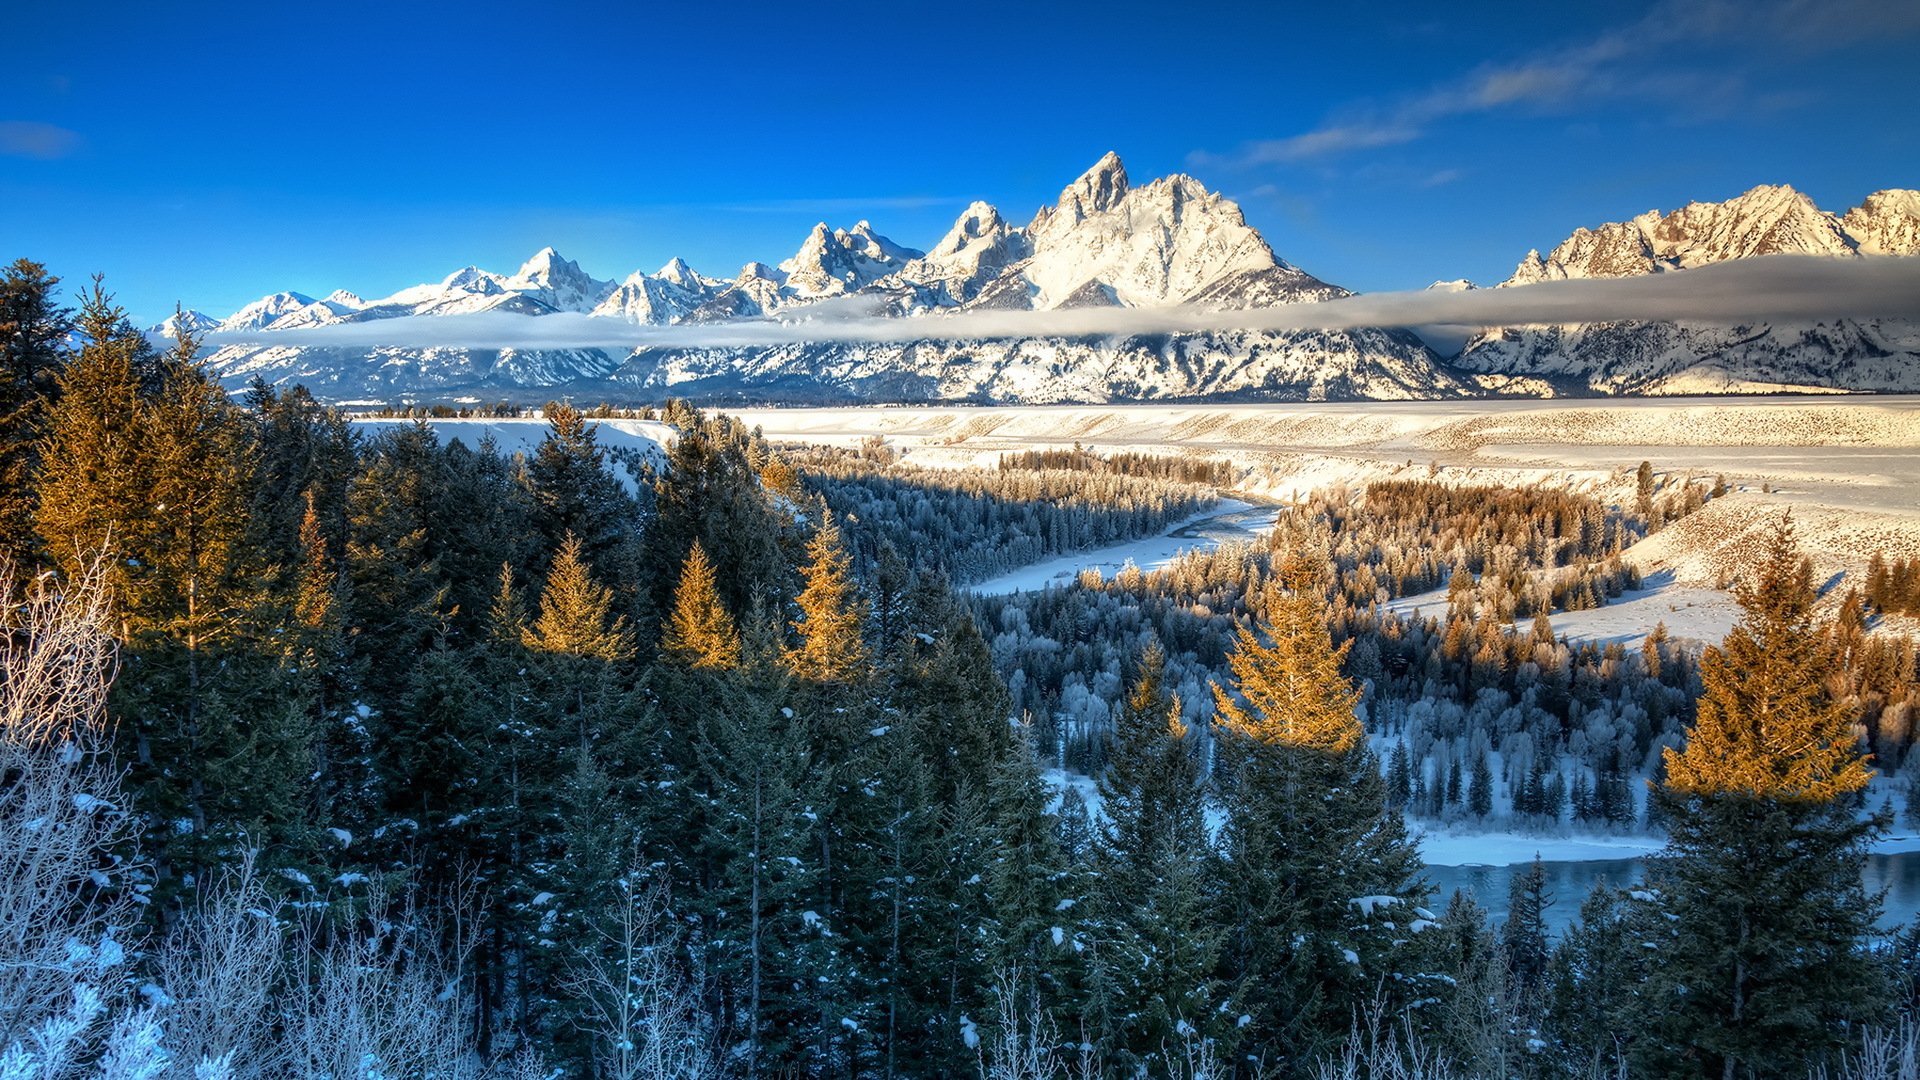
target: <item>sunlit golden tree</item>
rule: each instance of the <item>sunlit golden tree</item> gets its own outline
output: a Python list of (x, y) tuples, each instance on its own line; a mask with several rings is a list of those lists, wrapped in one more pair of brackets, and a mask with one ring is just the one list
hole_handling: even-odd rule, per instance
[(673, 609), (664, 628), (661, 646), (664, 652), (693, 668), (715, 670), (729, 670), (739, 666), (741, 646), (736, 624), (721, 602), (716, 589), (714, 569), (701, 545), (696, 541), (683, 564), (680, 580), (675, 592)]
[(1735, 590), (1743, 617), (1721, 646), (1704, 655), (1698, 717), (1684, 749), (1666, 752), (1667, 780), (1654, 794), (1671, 837), (1650, 878), (1667, 917), (1648, 996), (1648, 1068), (1682, 1062), (1687, 1071), (1709, 1076), (1804, 1076), (1829, 1064), (1863, 1022), (1878, 1020), (1887, 1000), (1884, 970), (1868, 948), (1880, 902), (1865, 891), (1860, 873), (1868, 842), (1886, 826), (1883, 818), (1860, 818), (1854, 804), (1872, 774), (1856, 741), (1850, 710), (1827, 695), (1825, 680), (1836, 660), (1829, 634), (1815, 620), (1811, 566), (1796, 550), (1789, 518), (1774, 529), (1760, 562)]
[(786, 654), (787, 667), (796, 677), (821, 682), (843, 682), (855, 680), (866, 670), (867, 653), (861, 634), (864, 610), (851, 578), (851, 559), (842, 545), (840, 531), (828, 513), (807, 545), (808, 564), (802, 570), (804, 584), (797, 601), (802, 616), (792, 624), (800, 643)]

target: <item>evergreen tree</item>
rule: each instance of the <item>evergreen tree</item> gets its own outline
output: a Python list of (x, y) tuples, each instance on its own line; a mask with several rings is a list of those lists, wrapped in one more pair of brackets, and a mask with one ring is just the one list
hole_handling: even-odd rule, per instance
[(808, 564), (802, 569), (803, 587), (797, 601), (801, 617), (792, 624), (800, 640), (785, 658), (790, 671), (798, 678), (824, 683), (849, 682), (866, 673), (867, 653), (862, 638), (864, 606), (857, 598), (851, 576), (851, 561), (841, 543), (840, 533), (830, 514), (823, 514), (822, 524), (807, 545)]
[(556, 547), (572, 536), (586, 557), (598, 565), (610, 562), (610, 555), (628, 533), (629, 499), (607, 467), (605, 449), (598, 444), (594, 425), (588, 423), (583, 413), (569, 403), (553, 402), (544, 407), (550, 431), (527, 462), (526, 477), (534, 498), (538, 530)]
[(991, 961), (995, 971), (1022, 970), (1039, 983), (1042, 992), (1058, 1002), (1074, 981), (1067, 962), (1074, 952), (1077, 921), (1066, 886), (1070, 874), (1065, 852), (1061, 849), (1056, 816), (1048, 811), (1052, 796), (1043, 778), (1031, 740), (1031, 724), (1021, 724), (1019, 739), (1012, 741), (990, 778), (985, 795), (994, 846), (984, 874), (993, 922)]
[(1645, 995), (1649, 974), (1660, 960), (1665, 943), (1661, 915), (1653, 903), (1635, 898), (1651, 894), (1619, 890), (1603, 882), (1596, 885), (1552, 952), (1545, 1028), (1553, 1051), (1566, 1073), (1582, 1076), (1627, 1075), (1647, 1061), (1643, 1051), (1656, 1018), (1650, 1013), (1659, 1006)]
[(1469, 802), (1469, 810), (1477, 817), (1484, 819), (1491, 815), (1493, 804), (1493, 777), (1486, 753), (1476, 755), (1471, 777), (1471, 788)]
[(1552, 901), (1546, 890), (1546, 871), (1537, 854), (1527, 870), (1513, 877), (1509, 886), (1508, 915), (1501, 929), (1501, 939), (1516, 991), (1523, 1001), (1530, 999), (1544, 984), (1549, 957), (1549, 947), (1545, 915)]
[(1163, 1075), (1173, 1067), (1167, 1055), (1191, 1031), (1207, 1031), (1215, 1018), (1214, 970), (1218, 961), (1218, 935), (1207, 910), (1210, 847), (1204, 820), (1203, 778), (1178, 701), (1164, 688), (1165, 656), (1156, 641), (1142, 651), (1135, 679), (1114, 729), (1100, 791), (1105, 813), (1099, 832), (1093, 905), (1095, 1002), (1100, 1011), (1105, 1055), (1113, 1067)]
[(1861, 866), (1867, 844), (1887, 822), (1855, 818), (1852, 798), (1871, 777), (1853, 732), (1851, 709), (1829, 697), (1824, 684), (1833, 662), (1831, 640), (1814, 622), (1811, 566), (1795, 549), (1789, 519), (1775, 529), (1761, 563), (1735, 590), (1743, 617), (1722, 645), (1703, 656), (1697, 720), (1683, 749), (1666, 751), (1667, 781), (1658, 794), (1671, 840), (1658, 862), (1656, 879), (1673, 919), (1654, 980), (1666, 1053), (1691, 1061), (1702, 1075), (1802, 1076), (1844, 1045), (1854, 1025), (1880, 1016), (1885, 999), (1884, 971), (1868, 948), (1880, 902), (1862, 886)]
[(38, 441), (47, 408), (57, 390), (64, 340), (72, 326), (69, 312), (58, 304), (54, 293), (60, 278), (49, 275), (43, 265), (21, 258), (0, 270), (0, 557), (24, 568), (35, 550), (33, 484), (39, 460)]
[(563, 538), (540, 599), (538, 617), (525, 633), (525, 645), (538, 653), (611, 662), (631, 659), (634, 654), (634, 642), (625, 617), (613, 614), (613, 597), (611, 589), (595, 582), (585, 560), (581, 540), (569, 532)]
[(735, 623), (720, 601), (714, 582), (714, 570), (701, 545), (696, 540), (683, 567), (672, 610), (661, 639), (661, 650), (679, 662), (698, 669), (729, 670), (739, 665), (740, 643)]
[(1404, 809), (1413, 798), (1413, 771), (1409, 752), (1405, 740), (1396, 741), (1390, 756), (1387, 777), (1387, 800), (1389, 807), (1395, 810)]
[(777, 662), (778, 647), (765, 619), (753, 619), (741, 669), (734, 673), (732, 691), (708, 704), (699, 736), (705, 832), (701, 858), (711, 875), (703, 897), (704, 963), (716, 981), (718, 1022), (739, 1040), (737, 1055), (747, 1076), (779, 1075), (798, 1067), (820, 1029), (814, 980), (827, 972), (822, 952), (834, 947), (833, 928), (803, 902), (813, 890), (815, 833), (806, 815), (815, 798), (812, 755), (790, 709), (783, 706), (786, 677)]
[(1239, 700), (1216, 685), (1221, 763), (1225, 772), (1221, 915), (1227, 938), (1221, 951), (1245, 1022), (1236, 1030), (1240, 1057), (1264, 1068), (1305, 1068), (1346, 1032), (1354, 1009), (1369, 999), (1390, 972), (1397, 934), (1386, 925), (1403, 923), (1426, 892), (1417, 856), (1399, 817), (1386, 809), (1383, 777), (1365, 743), (1355, 711), (1360, 693), (1339, 671), (1347, 647), (1333, 648), (1325, 618), (1316, 568), (1296, 556), (1281, 568), (1286, 592), (1267, 598), (1269, 645), (1243, 625), (1229, 662)]
[[(108, 589), (124, 613), (144, 604), (146, 590), (137, 586), (147, 540), (157, 517), (150, 493), (155, 480), (143, 429), (150, 393), (150, 370), (155, 363), (150, 346), (97, 282), (85, 298), (76, 329), (85, 344), (58, 374), (56, 407), (46, 416), (39, 450), (40, 468), (34, 524), (50, 558), (69, 575), (109, 546), (125, 556), (107, 561)], [(124, 614), (119, 628), (123, 640), (130, 628)]]

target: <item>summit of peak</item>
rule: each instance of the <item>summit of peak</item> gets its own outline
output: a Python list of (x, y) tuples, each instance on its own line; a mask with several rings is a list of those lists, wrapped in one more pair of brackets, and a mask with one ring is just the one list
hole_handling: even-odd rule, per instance
[(1127, 194), (1129, 187), (1129, 180), (1123, 163), (1117, 153), (1109, 151), (1063, 191), (1057, 206), (1062, 211), (1074, 211), (1080, 216), (1108, 210)]
[(683, 258), (676, 256), (663, 266), (654, 276), (663, 279), (674, 281), (680, 283), (690, 283), (697, 278), (697, 274)]

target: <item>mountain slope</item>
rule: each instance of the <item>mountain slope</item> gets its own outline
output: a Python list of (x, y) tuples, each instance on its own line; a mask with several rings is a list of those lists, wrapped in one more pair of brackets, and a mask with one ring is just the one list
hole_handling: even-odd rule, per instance
[[(474, 267), (370, 301), (342, 291), (317, 301), (297, 292), (272, 293), (222, 321), (186, 311), (178, 323), (247, 339), (218, 346), (209, 363), (226, 384), (302, 382), (331, 400), (554, 395), (656, 398), (676, 394), (767, 400), (1091, 402), (1212, 398), (1274, 399), (1455, 397), (1484, 392), (1658, 393), (1767, 391), (1787, 388), (1920, 389), (1920, 333), (1906, 321), (1844, 321), (1740, 326), (1628, 323), (1494, 329), (1461, 340), (1461, 328), (1423, 328), (1422, 334), (1459, 355), (1450, 363), (1408, 330), (1225, 332), (1107, 338), (792, 344), (775, 347), (492, 349), (317, 346), (272, 340), (280, 331), (391, 319), (491, 312), (538, 318), (562, 312), (650, 327), (804, 316), (810, 305), (845, 302), (855, 311), (908, 320), (974, 312), (1187, 306), (1246, 310), (1351, 295), (1280, 259), (1233, 202), (1183, 174), (1134, 185), (1117, 155), (1107, 154), (1019, 226), (988, 203), (973, 202), (925, 254), (889, 239), (864, 220), (845, 230), (820, 222), (778, 266), (749, 261), (732, 279), (704, 277), (677, 258), (655, 273), (601, 281), (547, 247), (509, 275)], [(1840, 217), (1822, 210), (1802, 193), (1780, 185), (1576, 231), (1544, 256), (1531, 251), (1501, 288), (1573, 279), (1680, 273), (1716, 262), (1788, 253), (1851, 259), (1920, 253), (1920, 192), (1882, 190)]]
[(1187, 176), (1171, 176), (1135, 188), (1118, 156), (1109, 153), (1021, 227), (984, 202), (971, 204), (931, 251), (923, 253), (889, 239), (864, 220), (845, 230), (819, 223), (778, 267), (751, 261), (731, 280), (702, 277), (677, 258), (655, 274), (634, 273), (619, 283), (597, 280), (547, 247), (509, 276), (471, 267), (371, 302), (341, 293), (319, 302), (292, 292), (267, 297), (219, 325), (259, 340), (219, 346), (210, 363), (227, 384), (301, 382), (328, 399), (359, 400), (558, 392), (657, 396), (681, 393), (834, 401), (972, 399), (1087, 402), (1232, 396), (1288, 398), (1457, 396), (1474, 392), (1413, 335), (1397, 331), (1202, 334), (1098, 340), (1070, 339), (881, 345), (830, 343), (747, 349), (509, 350), (315, 347), (271, 342), (275, 330), (415, 316), (505, 312), (535, 317), (565, 311), (645, 325), (708, 324), (786, 314), (826, 300), (864, 296), (888, 316), (912, 318), (952, 311), (1192, 304), (1236, 308), (1327, 299), (1348, 294), (1280, 260), (1233, 203)]
[[(1835, 319), (1810, 322), (1769, 322), (1729, 326), (1690, 323), (1624, 322), (1494, 329), (1470, 339), (1454, 362), (1470, 373), (1503, 377), (1539, 377), (1576, 392), (1653, 394), (1770, 392), (1788, 390), (1920, 391), (1920, 328), (1908, 321)], [(1723, 261), (1779, 254), (1856, 258), (1914, 254), (1920, 247), (1920, 192), (1893, 190), (1876, 193), (1842, 217), (1820, 209), (1805, 195), (1787, 186), (1761, 186), (1721, 203), (1693, 203), (1665, 215), (1653, 210), (1627, 221), (1579, 229), (1546, 256), (1530, 251), (1501, 288), (1580, 278), (1609, 278), (1676, 272)]]

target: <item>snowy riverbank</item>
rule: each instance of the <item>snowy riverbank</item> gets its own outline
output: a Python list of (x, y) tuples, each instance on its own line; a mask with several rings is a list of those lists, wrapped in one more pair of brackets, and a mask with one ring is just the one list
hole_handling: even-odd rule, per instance
[(1072, 583), (1083, 570), (1096, 569), (1109, 578), (1130, 564), (1145, 572), (1164, 568), (1185, 552), (1214, 549), (1225, 543), (1255, 538), (1272, 528), (1278, 509), (1227, 497), (1205, 511), (1178, 522), (1161, 535), (1062, 556), (1036, 563), (972, 586), (970, 591), (982, 596), (1005, 595)]

